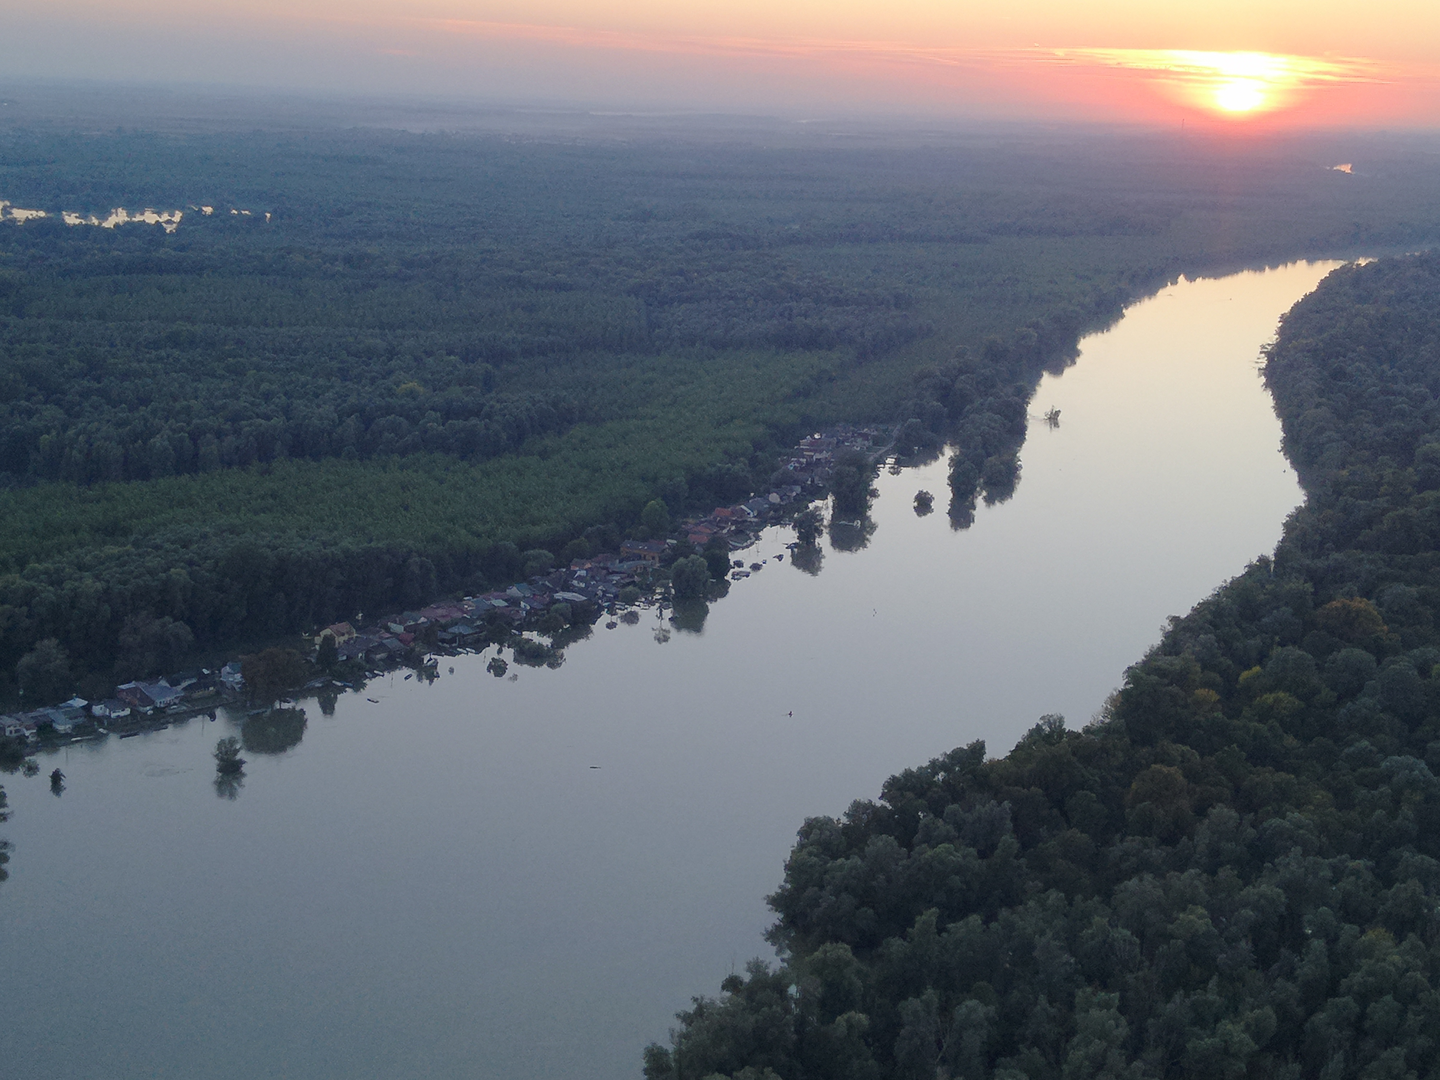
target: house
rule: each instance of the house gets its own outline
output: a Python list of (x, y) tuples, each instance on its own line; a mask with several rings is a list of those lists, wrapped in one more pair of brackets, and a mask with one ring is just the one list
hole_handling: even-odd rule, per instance
[(17, 717), (6, 716), (0, 719), (0, 727), (3, 731), (4, 736), (8, 738), (27, 738), (28, 734), (25, 723)]
[(463, 644), (472, 639), (480, 633), (476, 628), (466, 622), (459, 622), (439, 634), (440, 641), (449, 644)]
[(379, 643), (379, 638), (375, 636), (366, 634), (357, 634), (354, 638), (342, 644), (337, 646), (337, 659), (343, 662), (355, 659), (363, 659), (369, 651), (375, 648)]
[(164, 708), (179, 704), (183, 698), (182, 690), (173, 687), (163, 680), (155, 683), (143, 683), (139, 685), (144, 695), (149, 698), (155, 707)]
[(355, 629), (349, 622), (339, 622), (326, 627), (314, 636), (314, 644), (320, 645), (324, 639), (328, 637), (338, 645), (352, 640), (358, 635)]
[(660, 541), (626, 541), (621, 544), (620, 551), (622, 559), (629, 560), (642, 561), (657, 566), (668, 550), (668, 545)]
[(135, 708), (151, 708), (154, 703), (144, 692), (140, 683), (132, 681), (121, 685), (116, 688), (117, 696)]
[(220, 680), (224, 687), (233, 692), (239, 692), (245, 687), (240, 662), (232, 661), (222, 668), (220, 674)]
[(699, 522), (689, 527), (687, 534), (687, 540), (697, 547), (703, 547), (719, 531), (716, 526), (705, 522)]
[(569, 591), (559, 591), (554, 594), (555, 600), (573, 604), (578, 603), (584, 603), (588, 602), (588, 598), (582, 594)]
[(131, 708), (129, 704), (121, 699), (116, 698), (92, 704), (90, 708), (92, 716), (99, 720), (117, 720), (130, 716)]
[(42, 710), (43, 719), (50, 723), (54, 731), (58, 734), (69, 734), (73, 731), (76, 721), (70, 714), (63, 710), (56, 708), (54, 709)]
[[(196, 698), (210, 696), (218, 692), (217, 680), (215, 674), (203, 668), (194, 679), (182, 687), (185, 696), (189, 698)], [(165, 681), (173, 686), (176, 685), (173, 677), (168, 677)]]
[(744, 508), (751, 517), (758, 517), (768, 512), (771, 508), (771, 504), (767, 498), (757, 498), (748, 501), (744, 504)]

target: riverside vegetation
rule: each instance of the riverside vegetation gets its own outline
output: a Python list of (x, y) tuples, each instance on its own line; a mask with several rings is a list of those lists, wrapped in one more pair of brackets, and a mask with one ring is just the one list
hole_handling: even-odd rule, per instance
[(1293, 514), (1273, 558), (1263, 558), (1170, 626), (1155, 649), (1131, 670), (1102, 718), (1078, 733), (1048, 716), (1000, 760), (976, 742), (888, 780), (878, 801), (856, 801), (842, 817), (807, 820), (771, 904), (778, 917), (770, 935), (784, 962), (774, 970), (757, 960), (681, 1016), (670, 1047), (651, 1046), (644, 1057), (646, 1078), (1073, 1080), (1096, 1078), (1426, 1078), (1440, 1073), (1440, 627), (1440, 257), (1425, 254), (1338, 269), (1287, 315), (1264, 368), (1308, 502)]
[[(762, 486), (796, 435), (842, 419), (902, 424), (902, 450), (958, 438), (952, 514), (961, 525), (975, 497), (1002, 498), (1013, 487), (1028, 398), (1043, 368), (1066, 362), (1081, 332), (1116, 316), (1126, 300), (1182, 273), (1423, 242), (1440, 228), (1434, 176), (1392, 146), (1381, 177), (1334, 173), (1322, 144), (1262, 150), (1104, 136), (1086, 144), (940, 139), (930, 146), (726, 146), (655, 138), (625, 145), (357, 131), (80, 135), (43, 127), (0, 132), (0, 198), (50, 216), (0, 225), (0, 692), (39, 695), (51, 671), (73, 671), (84, 695), (218, 650), (504, 581), (506, 551), (582, 552), (602, 534), (642, 530), (640, 511), (658, 496), (675, 514), (731, 502)], [(179, 225), (67, 226), (60, 213), (106, 216), (116, 205), (183, 211)]]

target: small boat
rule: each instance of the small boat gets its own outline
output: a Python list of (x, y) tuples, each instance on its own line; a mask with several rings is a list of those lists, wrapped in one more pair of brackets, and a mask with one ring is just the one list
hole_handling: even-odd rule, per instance
[(379, 699), (369, 698), (367, 696), (367, 701), (371, 703), (379, 703)]
[(404, 675), (404, 680), (409, 680), (413, 677), (413, 673), (412, 673)]

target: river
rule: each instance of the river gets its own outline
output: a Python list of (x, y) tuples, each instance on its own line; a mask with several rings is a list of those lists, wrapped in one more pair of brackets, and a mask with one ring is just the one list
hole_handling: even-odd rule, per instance
[[(4, 776), (11, 799), (12, 878), (0, 887), (0, 955), (5, 958), (0, 1054), (7, 1078), (396, 1078), (637, 1078), (642, 1045), (664, 1037), (673, 1013), (766, 948), (764, 895), (777, 885), (795, 831), (808, 814), (840, 814), (853, 799), (875, 796), (887, 775), (979, 738), (1001, 754), (1043, 713), (1087, 723), (1162, 627), (1274, 544), (1300, 496), (1256, 362), (1279, 317), (1335, 264), (1298, 265), (1174, 285), (1133, 306), (1113, 328), (1084, 340), (1077, 363), (1038, 387), (1015, 498), (977, 511), (972, 528), (956, 532), (945, 515), (945, 461), (880, 476), (869, 545), (858, 551), (827, 550), (815, 576), (776, 559), (790, 535), (773, 528), (745, 559), (770, 561), (713, 607), (701, 634), (668, 628), (653, 615), (572, 645), (558, 671), (510, 666), (515, 679), (492, 677), (482, 656), (445, 659), (433, 685), (395, 675), (341, 698), (328, 716), (311, 700), (303, 742), (281, 755), (252, 754), (236, 799), (217, 798), (210, 751), (237, 723), (199, 719), (136, 738), (81, 744), (42, 760), (40, 777)], [(936, 494), (936, 513), (920, 518), (910, 504), (921, 487)], [(68, 777), (62, 797), (52, 797), (45, 774), (58, 765)], [(1062, 415), (1055, 429), (1037, 418), (1053, 407)]]

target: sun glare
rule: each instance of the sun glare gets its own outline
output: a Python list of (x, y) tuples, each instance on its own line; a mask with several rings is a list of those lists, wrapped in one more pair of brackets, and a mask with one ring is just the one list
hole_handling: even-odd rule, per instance
[(1217, 106), (1223, 111), (1233, 113), (1247, 113), (1262, 107), (1266, 100), (1265, 95), (1259, 84), (1250, 80), (1232, 80), (1221, 84), (1214, 90), (1214, 99)]
[(1280, 109), (1295, 103), (1323, 86), (1369, 81), (1369, 65), (1362, 61), (1251, 52), (1215, 52), (1183, 50), (1081, 49), (1054, 51), (1055, 58), (1068, 63), (1094, 63), (1140, 73), (1162, 93), (1181, 104), (1236, 119)]

